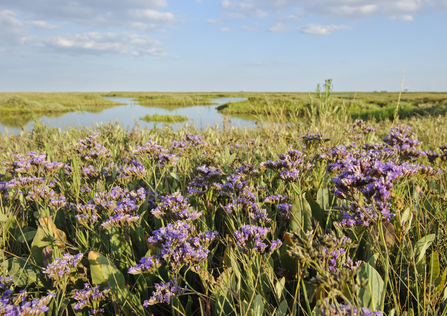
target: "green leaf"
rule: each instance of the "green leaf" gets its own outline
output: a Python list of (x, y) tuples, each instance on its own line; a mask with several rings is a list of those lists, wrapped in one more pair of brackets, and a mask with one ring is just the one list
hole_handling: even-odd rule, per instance
[(366, 287), (359, 290), (359, 296), (362, 302), (362, 306), (374, 309), (377, 312), (380, 308), (380, 304), (381, 300), (384, 290), (384, 283), (380, 275), (369, 263), (363, 262), (359, 271), (358, 276), (361, 283), (363, 278), (367, 280)]
[(420, 262), (423, 258), (424, 257), (427, 250), (433, 242), (435, 238), (435, 234), (430, 234), (428, 235), (423, 237), (415, 243), (414, 248), (414, 258), (417, 256), (416, 264)]
[(32, 241), (37, 231), (35, 228), (31, 227), (24, 227), (20, 236), (17, 238), (19, 242)]
[(294, 232), (299, 232), (304, 233), (312, 229), (311, 220), (312, 212), (311, 208), (309, 204), (304, 197), (305, 195), (304, 193), (302, 197), (298, 196), (292, 205), (291, 211), (290, 230)]
[(46, 287), (46, 280), (40, 268), (34, 265), (30, 262), (30, 258), (16, 257), (7, 260), (2, 263), (2, 267), (7, 270), (7, 275), (13, 276), (13, 280), (15, 285), (23, 287), (29, 286), (35, 284), (41, 287)]
[(312, 216), (313, 217), (317, 220), (322, 228), (324, 228), (325, 223), (324, 220), (324, 212), (323, 210), (318, 203), (317, 204), (311, 195), (310, 192), (307, 192), (306, 197), (309, 204), (311, 208), (311, 212)]
[(282, 280), (277, 281), (275, 286), (275, 290), (278, 302), (279, 301), (280, 301), (283, 294), (283, 292), (285, 285), (285, 277), (284, 277), (280, 279)]
[(432, 282), (436, 279), (437, 279), (440, 273), (439, 257), (439, 253), (435, 251), (436, 252), (433, 252), (431, 257), (430, 260), (430, 279)]
[(332, 205), (334, 201), (334, 198), (329, 189), (330, 188), (320, 188), (317, 193), (317, 202), (321, 208), (322, 209), (326, 211), (332, 208)]
[(127, 307), (127, 311), (132, 314), (137, 313), (140, 315), (144, 315), (144, 311), (140, 303), (136, 297), (132, 295), (126, 286), (124, 276), (119, 269), (118, 269), (104, 256), (98, 252), (94, 251), (90, 251), (88, 255), (88, 259), (90, 266), (92, 281), (93, 285), (110, 286), (111, 290), (123, 308)]
[(259, 293), (255, 298), (252, 307), (252, 311), (253, 311), (252, 315), (255, 316), (262, 316), (264, 313), (264, 305), (262, 296)]
[(279, 316), (286, 316), (288, 309), (287, 303), (284, 299), (279, 306), (276, 312), (276, 315)]
[(5, 214), (0, 214), (0, 222), (6, 222), (8, 220), (8, 216)]

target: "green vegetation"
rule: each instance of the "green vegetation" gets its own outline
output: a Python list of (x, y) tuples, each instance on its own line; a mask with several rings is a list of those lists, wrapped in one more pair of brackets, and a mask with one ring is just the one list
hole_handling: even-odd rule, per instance
[[(300, 124), (260, 124), (256, 129), (214, 128), (198, 131), (190, 128), (176, 131), (169, 127), (147, 130), (136, 125), (129, 131), (118, 123), (64, 130), (36, 124), (34, 130), (16, 135), (0, 134), (0, 276), (2, 304), (23, 304), (22, 300), (47, 298), (48, 315), (88, 315), (92, 308), (104, 308), (103, 315), (300, 315), (317, 316), (336, 315), (336, 309), (370, 309), (391, 316), (441, 316), (447, 314), (447, 193), (447, 128), (447, 116), (408, 117), (393, 124), (389, 119), (356, 122), (327, 95), (328, 87), (322, 87), (322, 93), (306, 111)], [(343, 222), (348, 205), (354, 205), (364, 225), (350, 226)], [(100, 296), (81, 292), (86, 285), (99, 288)], [(164, 283), (172, 285), (162, 293), (171, 297), (152, 296)], [(388, 146), (382, 139), (393, 134), (399, 147)], [(63, 263), (57, 259), (65, 256), (78, 256)], [(417, 150), (434, 151), (427, 156)], [(48, 290), (55, 293), (54, 297), (47, 297)], [(403, 133), (394, 133), (396, 125)], [(347, 311), (338, 315), (356, 315)], [(409, 132), (400, 122), (412, 128)]]
[[(322, 109), (319, 108), (325, 105), (335, 111), (341, 111), (349, 114), (354, 118), (368, 119), (373, 118), (377, 120), (392, 119), (396, 108), (399, 93), (377, 92), (374, 93), (332, 92), (332, 81), (328, 80), (322, 87), (318, 86), (316, 92), (307, 94), (303, 93), (280, 93), (258, 94), (249, 97), (247, 101), (235, 102), (221, 105), (217, 108), (219, 112), (226, 115), (245, 114), (255, 115), (261, 118), (270, 118), (274, 120), (278, 119), (292, 121), (297, 118), (310, 117)], [(414, 116), (437, 115), (443, 115), (447, 113), (447, 93), (427, 93), (423, 92), (413, 93), (406, 92), (402, 94), (399, 111), (399, 116), (402, 118)]]
[(121, 104), (119, 103), (105, 99), (98, 93), (0, 93), (0, 123), (6, 126), (17, 126), (17, 124), (25, 125), (33, 119), (33, 113), (38, 117), (45, 115), (53, 117), (57, 117), (65, 113), (80, 110), (94, 112), (99, 112), (106, 108), (108, 108)]
[(147, 122), (162, 122), (171, 123), (182, 122), (188, 120), (188, 117), (180, 115), (160, 115), (156, 114), (154, 115), (144, 115), (146, 116), (140, 118), (140, 120)]

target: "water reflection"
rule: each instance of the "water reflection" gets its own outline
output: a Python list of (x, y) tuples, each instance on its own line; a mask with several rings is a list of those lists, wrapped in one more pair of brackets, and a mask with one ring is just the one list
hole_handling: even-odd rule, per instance
[[(225, 103), (241, 101), (247, 100), (247, 98), (227, 98), (211, 99), (217, 104), (205, 106), (197, 106), (177, 108), (170, 108), (141, 106), (131, 98), (115, 97), (107, 97), (107, 99), (123, 103), (124, 105), (109, 108), (105, 108), (98, 112), (85, 111), (81, 111), (66, 113), (58, 117), (52, 117), (48, 115), (43, 116), (40, 121), (52, 127), (67, 128), (84, 126), (88, 127), (100, 122), (104, 123), (117, 120), (129, 129), (134, 125), (136, 119), (142, 127), (154, 128), (156, 126), (171, 125), (175, 130), (186, 124), (191, 125), (198, 129), (203, 129), (210, 126), (214, 127), (217, 125), (221, 127), (225, 124), (229, 124), (239, 127), (254, 127), (256, 123), (255, 118), (250, 116), (238, 117), (230, 117), (220, 114), (216, 109), (216, 107)], [(15, 134), (20, 133), (21, 129), (33, 130), (34, 124), (31, 117), (18, 117), (16, 118), (0, 118), (0, 133), (4, 133), (7, 130)], [(163, 115), (182, 115), (188, 117), (189, 120), (181, 123), (171, 124), (139, 121), (139, 119), (147, 114), (152, 115), (156, 114)]]

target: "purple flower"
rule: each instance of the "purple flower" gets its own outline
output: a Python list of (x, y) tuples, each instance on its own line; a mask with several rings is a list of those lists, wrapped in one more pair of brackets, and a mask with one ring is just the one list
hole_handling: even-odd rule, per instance
[(183, 288), (177, 285), (177, 280), (175, 279), (165, 283), (155, 283), (155, 290), (152, 295), (149, 299), (144, 301), (143, 306), (146, 307), (160, 303), (170, 304), (170, 298), (173, 296), (180, 295), (188, 291), (187, 287)]
[(157, 218), (164, 219), (170, 221), (184, 220), (185, 221), (191, 221), (201, 216), (203, 214), (198, 211), (193, 209), (189, 203), (189, 200), (181, 195), (180, 192), (175, 192), (175, 193), (161, 197), (161, 204), (150, 212)]
[(74, 256), (67, 253), (65, 253), (62, 258), (57, 258), (45, 268), (43, 268), (43, 273), (48, 274), (48, 277), (56, 281), (60, 281), (63, 276), (68, 274), (76, 267), (83, 257), (82, 252)]

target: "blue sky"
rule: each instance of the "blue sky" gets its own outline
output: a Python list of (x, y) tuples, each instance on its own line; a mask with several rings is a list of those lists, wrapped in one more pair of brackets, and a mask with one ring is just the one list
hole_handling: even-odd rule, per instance
[(1, 0), (0, 8), (0, 92), (36, 91), (311, 91), (326, 79), (332, 78), (335, 91), (399, 91), (404, 69), (405, 72), (404, 88), (410, 91), (447, 91), (447, 0), (183, 0)]

